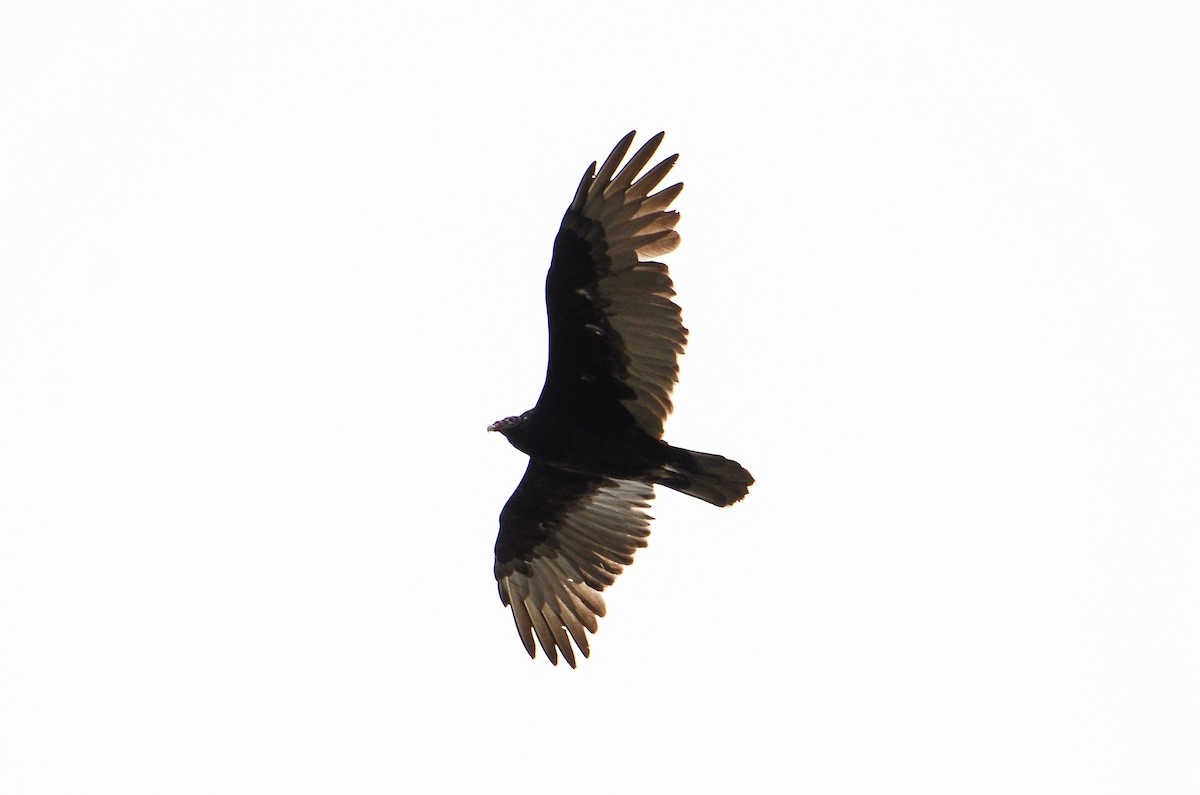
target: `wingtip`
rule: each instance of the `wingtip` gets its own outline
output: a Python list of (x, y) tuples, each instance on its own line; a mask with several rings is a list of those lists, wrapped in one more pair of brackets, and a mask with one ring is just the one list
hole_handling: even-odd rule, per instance
[[(656, 151), (665, 138), (665, 131), (660, 131), (651, 137), (643, 144), (643, 148), (652, 153)], [(672, 163), (680, 157), (677, 152), (669, 156)]]
[(615, 174), (620, 163), (624, 158), (629, 149), (636, 134), (635, 129), (624, 136), (613, 149), (602, 165), (596, 175), (596, 181), (603, 184), (609, 182)]

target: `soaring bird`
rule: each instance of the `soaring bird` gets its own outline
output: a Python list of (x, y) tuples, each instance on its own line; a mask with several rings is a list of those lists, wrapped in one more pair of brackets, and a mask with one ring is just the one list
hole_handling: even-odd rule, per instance
[(588, 632), (594, 633), (606, 607), (601, 593), (632, 561), (636, 550), (647, 545), (653, 487), (658, 484), (722, 507), (743, 499), (754, 479), (739, 463), (721, 456), (674, 447), (661, 439), (687, 335), (666, 265), (652, 260), (679, 246), (678, 212), (667, 210), (684, 187), (681, 182), (651, 194), (675, 165), (678, 155), (669, 156), (637, 178), (662, 142), (663, 132), (653, 136), (621, 167), (636, 134), (630, 131), (596, 171), (596, 161), (587, 169), (563, 218), (554, 245), (545, 290), (549, 331), (548, 365), (543, 389), (534, 408), (489, 425), (530, 458), (524, 477), (500, 514), (494, 570), (502, 603), (509, 608), (529, 657), (536, 657), (535, 637), (553, 665), (561, 654), (572, 668), (577, 664), (572, 641), (585, 658), (589, 655)]

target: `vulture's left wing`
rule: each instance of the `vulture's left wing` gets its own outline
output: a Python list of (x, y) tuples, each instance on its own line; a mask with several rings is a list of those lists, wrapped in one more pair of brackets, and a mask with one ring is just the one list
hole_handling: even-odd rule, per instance
[(665, 419), (672, 410), (671, 393), (678, 376), (677, 356), (683, 352), (687, 335), (666, 265), (650, 259), (676, 249), (681, 238), (674, 228), (679, 219), (679, 212), (666, 210), (684, 187), (680, 182), (651, 195), (674, 165), (677, 155), (666, 158), (635, 180), (659, 146), (664, 134), (655, 135), (617, 171), (634, 138), (632, 131), (620, 141), (597, 173), (595, 163), (587, 170), (561, 223), (545, 287), (550, 341), (546, 382), (536, 407), (575, 412), (568, 420), (583, 422), (624, 410), (643, 431), (660, 439)]

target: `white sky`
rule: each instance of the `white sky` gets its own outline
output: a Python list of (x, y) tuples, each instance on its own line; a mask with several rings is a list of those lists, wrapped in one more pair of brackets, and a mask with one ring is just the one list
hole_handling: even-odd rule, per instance
[[(1191, 3), (866, 3), (513, 4), (5, 3), (0, 24), (0, 793), (664, 792), (1193, 793), (1200, 790), (1200, 328), (1198, 15)], [(533, 405), (545, 371), (543, 281), (555, 228), (584, 168), (630, 129), (667, 132), (664, 154), (679, 151), (683, 246), (668, 258), (691, 334), (668, 440), (740, 459), (759, 479), (746, 502), (722, 511), (663, 490), (651, 545), (608, 594), (609, 613), (579, 671), (527, 659), (490, 574), (497, 517), (526, 460), (484, 426)]]

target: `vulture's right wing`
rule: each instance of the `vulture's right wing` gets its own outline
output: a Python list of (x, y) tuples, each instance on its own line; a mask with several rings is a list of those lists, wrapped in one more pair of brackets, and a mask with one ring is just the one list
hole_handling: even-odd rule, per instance
[(557, 664), (559, 651), (573, 668), (576, 664), (571, 638), (585, 658), (590, 653), (586, 632), (596, 632), (598, 618), (606, 613), (601, 593), (632, 560), (636, 550), (647, 545), (650, 517), (646, 514), (654, 489), (648, 484), (584, 475), (566, 471), (531, 459), (522, 481), (502, 511), (495, 551), (495, 573), (502, 602), (511, 608), (518, 631), (530, 657), (536, 656), (535, 636), (552, 663)]

